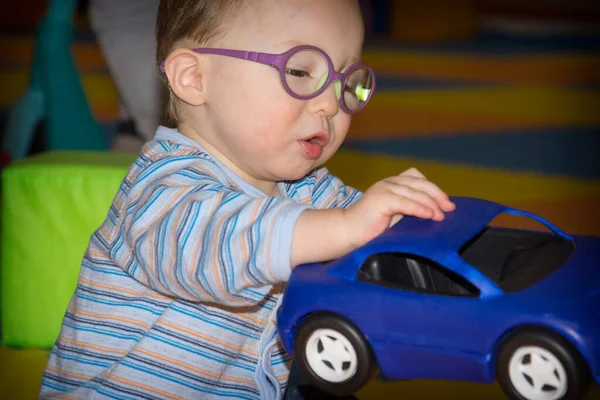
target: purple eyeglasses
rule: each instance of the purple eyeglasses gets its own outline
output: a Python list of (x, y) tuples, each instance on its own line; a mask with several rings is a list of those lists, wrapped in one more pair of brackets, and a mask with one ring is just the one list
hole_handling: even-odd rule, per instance
[[(297, 99), (304, 100), (315, 98), (325, 91), (333, 82), (342, 86), (334, 85), (337, 98), (341, 109), (348, 114), (354, 114), (363, 109), (372, 96), (375, 89), (375, 75), (372, 69), (368, 64), (361, 62), (354, 63), (340, 72), (336, 71), (330, 57), (321, 49), (313, 46), (304, 45), (293, 48), (281, 54), (274, 54), (214, 48), (196, 48), (191, 50), (197, 53), (221, 55), (256, 62), (270, 66), (278, 70), (284, 88), (288, 94)], [(160, 66), (160, 70), (164, 73), (164, 62)]]

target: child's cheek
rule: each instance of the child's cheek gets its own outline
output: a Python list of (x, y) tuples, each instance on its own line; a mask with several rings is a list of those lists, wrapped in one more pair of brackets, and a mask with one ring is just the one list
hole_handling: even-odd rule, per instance
[(336, 116), (336, 117), (331, 120), (333, 131), (335, 132), (336, 140), (343, 141), (345, 138), (350, 128), (351, 124), (351, 116), (347, 114), (340, 110)]

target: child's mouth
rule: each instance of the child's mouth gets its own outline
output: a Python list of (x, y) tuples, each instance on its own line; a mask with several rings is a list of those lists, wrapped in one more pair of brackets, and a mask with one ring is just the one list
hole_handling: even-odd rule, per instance
[(305, 139), (298, 141), (306, 157), (310, 159), (317, 159), (322, 155), (323, 149), (326, 144), (326, 137), (322, 134), (317, 134)]

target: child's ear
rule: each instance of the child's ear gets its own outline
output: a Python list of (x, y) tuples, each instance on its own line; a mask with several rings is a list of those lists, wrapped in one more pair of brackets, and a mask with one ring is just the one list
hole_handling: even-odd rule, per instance
[(203, 66), (201, 58), (197, 53), (185, 48), (181, 48), (172, 52), (164, 62), (164, 71), (168, 80), (170, 88), (178, 98), (187, 103), (194, 106), (202, 105), (205, 101), (205, 91), (203, 85)]

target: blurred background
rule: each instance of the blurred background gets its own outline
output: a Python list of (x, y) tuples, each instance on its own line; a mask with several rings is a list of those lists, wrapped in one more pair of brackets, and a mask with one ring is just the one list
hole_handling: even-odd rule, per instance
[[(363, 59), (374, 67), (379, 82), (376, 94), (364, 112), (355, 116), (347, 142), (329, 164), (331, 170), (349, 184), (364, 190), (376, 180), (415, 166), (451, 194), (487, 198), (538, 213), (570, 233), (600, 235), (600, 3), (596, 0), (453, 0), (389, 1), (365, 0), (363, 4), (368, 33)], [(135, 131), (131, 117), (123, 109), (127, 93), (117, 86), (90, 20), (87, 0), (78, 2), (72, 16), (73, 32), (70, 50), (87, 104), (108, 153), (132, 150), (141, 133), (126, 132), (131, 140), (120, 148), (114, 142), (124, 130)], [(10, 109), (31, 84), (36, 35), (49, 4), (40, 0), (24, 0), (0, 4), (0, 122), (5, 146), (2, 161), (6, 167), (16, 158), (7, 148), (17, 139), (6, 136)], [(48, 351), (5, 347), (0, 348), (0, 399), (35, 398)], [(497, 387), (448, 383), (413, 382), (371, 385), (360, 394), (361, 398), (392, 398), (393, 393), (412, 393), (406, 398), (502, 398)], [(44, 125), (36, 125), (31, 137), (21, 146), (26, 156), (62, 147), (47, 134)], [(63, 138), (62, 148), (69, 148), (69, 138)]]

